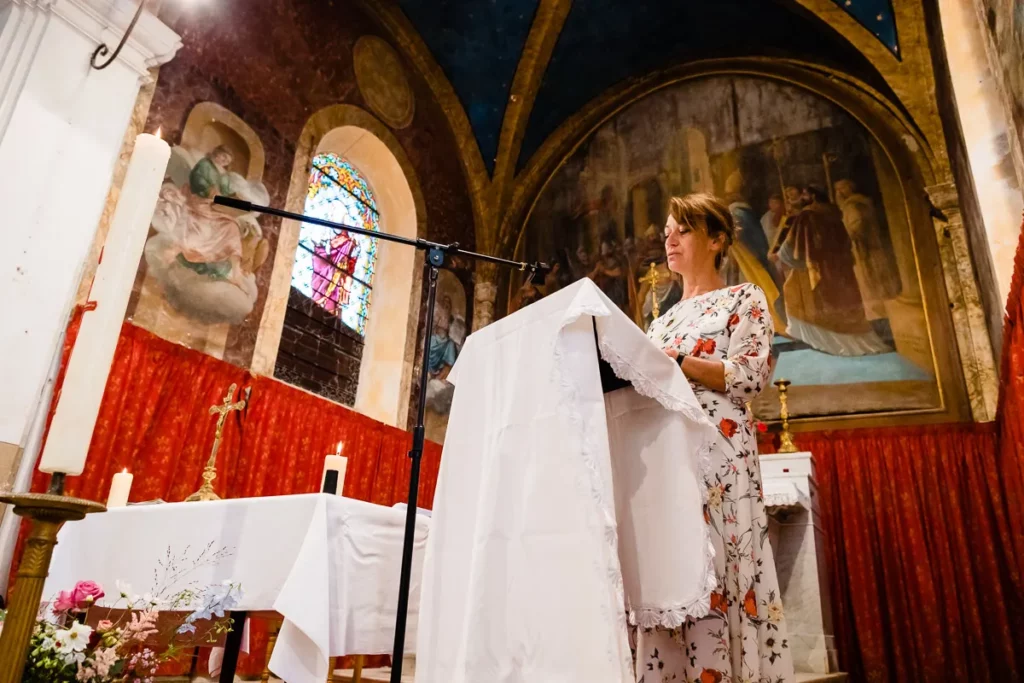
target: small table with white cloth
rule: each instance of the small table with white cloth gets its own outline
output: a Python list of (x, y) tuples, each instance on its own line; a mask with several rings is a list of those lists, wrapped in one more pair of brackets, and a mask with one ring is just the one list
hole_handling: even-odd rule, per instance
[[(392, 653), (405, 516), (404, 511), (328, 494), (308, 494), (192, 503), (138, 505), (115, 509), (64, 526), (58, 537), (44, 596), (70, 589), (78, 580), (92, 580), (104, 586), (108, 595), (98, 603), (110, 606), (117, 598), (115, 584), (120, 579), (142, 594), (152, 590), (155, 577), (169, 558), (186, 569), (203, 553), (221, 553), (215, 562), (200, 562), (180, 580), (185, 584), (209, 585), (227, 580), (241, 584), (243, 595), (236, 611), (274, 611), (284, 619), (268, 668), (288, 683), (324, 683), (332, 656), (388, 654)], [(423, 557), (430, 524), (430, 518), (417, 514), (406, 650), (412, 652), (415, 644)]]

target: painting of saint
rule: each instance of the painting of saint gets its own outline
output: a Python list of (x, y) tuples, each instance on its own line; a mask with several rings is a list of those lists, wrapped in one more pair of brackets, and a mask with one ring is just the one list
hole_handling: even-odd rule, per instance
[[(904, 205), (903, 191), (888, 160), (859, 122), (833, 103), (799, 87), (764, 77), (709, 76), (664, 88), (634, 102), (603, 123), (562, 162), (535, 199), (520, 242), (522, 259), (534, 260), (556, 252), (570, 255), (566, 270), (573, 280), (588, 276), (641, 327), (650, 325), (656, 304), (662, 314), (679, 301), (683, 289), (666, 266), (662, 234), (669, 197), (709, 191), (727, 204), (737, 228), (737, 237), (723, 270), (728, 283), (752, 282), (764, 290), (775, 326), (776, 375), (792, 381), (790, 406), (794, 416), (934, 408), (941, 404), (920, 282), (913, 267), (915, 256), (905, 216), (889, 216), (885, 208)], [(510, 306), (515, 309), (550, 293), (548, 284), (518, 279), (510, 290)]]
[(439, 443), (443, 442), (454, 393), (454, 386), (446, 380), (464, 345), (467, 334), (466, 309), (466, 292), (460, 280), (450, 271), (444, 270), (439, 274), (438, 287), (438, 300), (435, 305), (433, 327), (430, 334), (429, 351), (427, 362), (427, 389), (425, 426), (427, 438)]
[(173, 150), (152, 222), (155, 233), (146, 243), (145, 256), (149, 271), (161, 285), (166, 299), (174, 308), (197, 322), (241, 324), (253, 309), (257, 296), (255, 272), (268, 260), (269, 248), (256, 214), (241, 212), (212, 204), (217, 195), (239, 198), (259, 204), (267, 203), (269, 196), (261, 181), (250, 182), (240, 174), (230, 170), (235, 155), (228, 147), (221, 145), (206, 152), (177, 146)]
[(861, 356), (888, 352), (890, 348), (875, 334), (865, 315), (864, 305), (855, 275), (853, 246), (844, 225), (842, 212), (828, 201), (828, 197), (820, 188), (809, 186), (802, 191), (800, 212), (790, 218), (783, 228), (778, 254), (779, 259), (789, 270), (784, 287), (788, 325), (788, 336), (804, 342), (814, 349), (836, 356)]
[(851, 240), (855, 261), (854, 269), (865, 307), (865, 312), (869, 320), (886, 318), (884, 302), (900, 296), (901, 288), (897, 266), (891, 252), (884, 243), (884, 233), (872, 199), (858, 191), (853, 180), (843, 179), (834, 183), (835, 197), (847, 232)]

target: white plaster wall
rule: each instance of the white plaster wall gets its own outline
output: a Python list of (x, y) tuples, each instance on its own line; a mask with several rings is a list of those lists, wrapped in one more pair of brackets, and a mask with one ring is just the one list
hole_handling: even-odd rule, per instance
[(1013, 261), (1021, 226), (1024, 196), (1017, 182), (1006, 142), (1009, 118), (999, 95), (997, 84), (986, 54), (983, 30), (971, 0), (940, 0), (941, 22), (958, 113), (980, 206), (1001, 302), (1005, 305), (1013, 272)]
[[(388, 425), (398, 426), (409, 397), (402, 391), (406, 340), (408, 334), (415, 254), (415, 248), (378, 239), (378, 258), (356, 399), (354, 407), (357, 411)], [(334, 152), (346, 158), (365, 175), (377, 200), (381, 231), (412, 238), (416, 238), (417, 220), (414, 199), (408, 182), (396, 158), (383, 142), (371, 133), (355, 126), (344, 126), (331, 131), (320, 142), (317, 153)]]
[[(101, 72), (88, 65), (104, 18), (96, 12), (99, 2), (59, 0), (52, 7), (29, 11), (46, 13), (34, 23), (41, 34), (36, 44), (24, 46), (0, 56), (0, 95), (11, 113), (7, 129), (0, 128), (0, 204), (3, 208), (0, 256), (0, 321), (0, 441), (20, 444), (31, 420), (60, 333), (64, 326), (105, 200), (112, 172), (140, 85), (140, 66), (120, 59)], [(0, 18), (7, 20), (0, 33), (15, 34), (26, 18), (22, 7), (7, 7)], [(24, 67), (22, 77), (9, 79), (3, 71), (19, 57)], [(150, 16), (147, 30), (163, 27), (172, 38), (170, 56), (178, 48), (177, 36)], [(112, 12), (120, 17), (123, 8), (115, 7)]]

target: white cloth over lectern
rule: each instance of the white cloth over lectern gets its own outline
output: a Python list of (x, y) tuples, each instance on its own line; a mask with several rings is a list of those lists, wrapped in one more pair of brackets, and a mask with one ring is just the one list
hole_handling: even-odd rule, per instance
[[(448, 379), (456, 385), (426, 553), (417, 649), (416, 683), (579, 683), (618, 683), (634, 680), (625, 619), (645, 625), (677, 626), (688, 616), (706, 616), (715, 582), (709, 533), (703, 519), (704, 485), (700, 479), (714, 431), (681, 372), (591, 281), (583, 280), (470, 336)], [(603, 396), (597, 348), (616, 374), (634, 385)]]

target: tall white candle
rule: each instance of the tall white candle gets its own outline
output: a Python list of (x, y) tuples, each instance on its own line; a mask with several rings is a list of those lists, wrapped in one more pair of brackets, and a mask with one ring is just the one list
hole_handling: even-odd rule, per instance
[(142, 134), (137, 137), (90, 293), (90, 300), (96, 303), (95, 309), (85, 313), (70, 359), (39, 467), (44, 472), (62, 472), (73, 476), (82, 473), (128, 302), (170, 155), (170, 146), (156, 135)]
[(120, 473), (116, 473), (113, 478), (106, 506), (107, 508), (122, 507), (126, 506), (128, 501), (133, 480), (133, 475), (125, 469)]

